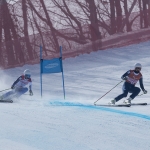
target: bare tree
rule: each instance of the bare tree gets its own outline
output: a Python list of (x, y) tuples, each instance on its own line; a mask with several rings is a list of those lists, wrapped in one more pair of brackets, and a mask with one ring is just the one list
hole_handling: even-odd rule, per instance
[(97, 16), (96, 7), (94, 0), (86, 0), (86, 1), (89, 5), (90, 17), (89, 15), (91, 25), (90, 23), (91, 34), (92, 40), (93, 41), (94, 41), (98, 39), (101, 39), (101, 34), (99, 30), (98, 20)]
[(148, 17), (149, 27), (150, 25), (150, 0), (148, 0)]
[(127, 19), (126, 20), (126, 24), (127, 32), (131, 31), (131, 29), (132, 31), (131, 26), (129, 22), (128, 11), (128, 1), (126, 0), (124, 0), (124, 6), (125, 16)]
[(134, 0), (129, 10), (128, 14), (126, 14), (126, 16), (122, 23), (121, 27), (120, 28), (120, 32), (123, 32), (123, 29), (126, 24), (126, 22), (127, 22), (130, 15), (137, 1), (138, 0)]
[(143, 4), (143, 18), (144, 24), (144, 28), (147, 28), (148, 26), (148, 0), (142, 0)]
[(6, 45), (6, 50), (5, 52), (7, 56), (7, 61), (8, 65), (11, 65), (15, 63), (14, 51), (13, 50), (13, 45), (11, 41), (12, 41), (12, 34), (11, 29), (12, 29), (11, 27), (13, 26), (12, 22), (13, 22), (9, 11), (7, 2), (5, 0), (1, 0), (2, 2), (1, 12), (2, 14), (2, 23), (4, 34), (4, 41)]
[(109, 0), (110, 4), (110, 15), (111, 29), (111, 34), (117, 33), (116, 32), (117, 29), (116, 28), (116, 21), (115, 17), (116, 19), (115, 12), (116, 12), (115, 9), (115, 0)]
[(4, 64), (3, 63), (2, 51), (1, 47), (2, 37), (2, 1), (0, 0), (0, 65)]
[(29, 60), (32, 60), (33, 58), (32, 47), (29, 40), (28, 25), (27, 11), (27, 7), (26, 0), (22, 0), (22, 8), (23, 16), (24, 26), (24, 30), (23, 30), (26, 43), (27, 53), (28, 51)]
[(118, 32), (120, 32), (120, 30), (122, 23), (122, 14), (121, 1), (119, 0), (115, 0), (116, 16), (116, 23), (117, 27), (116, 25), (117, 31)]

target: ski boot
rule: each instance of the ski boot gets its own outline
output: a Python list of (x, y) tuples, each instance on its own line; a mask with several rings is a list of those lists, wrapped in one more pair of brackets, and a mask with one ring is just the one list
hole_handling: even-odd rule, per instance
[(130, 104), (131, 106), (131, 102), (132, 98), (130, 97), (122, 103), (126, 104)]
[(108, 103), (111, 105), (115, 105), (116, 101), (115, 99), (112, 100)]

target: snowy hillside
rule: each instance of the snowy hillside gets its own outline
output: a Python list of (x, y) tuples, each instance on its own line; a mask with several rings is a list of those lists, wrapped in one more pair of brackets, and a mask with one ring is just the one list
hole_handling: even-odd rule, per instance
[[(11, 84), (19, 77), (26, 68), (30, 69), (32, 73), (33, 87), (34, 96), (24, 95), (19, 99), (16, 99), (13, 104), (0, 103), (0, 144), (0, 150), (128, 150), (146, 150), (150, 149), (150, 145), (149, 141), (150, 137), (150, 105), (144, 106), (132, 106), (128, 108), (113, 108), (94, 106), (93, 103), (121, 81), (120, 77), (128, 70), (133, 68), (135, 63), (139, 62), (143, 65), (142, 72), (144, 79), (144, 84), (145, 88), (148, 92), (148, 94), (136, 97), (134, 101), (137, 102), (146, 102), (150, 104), (149, 96), (150, 90), (150, 60), (150, 42), (145, 42), (137, 45), (133, 45), (126, 47), (95, 52), (89, 54), (85, 54), (75, 58), (71, 58), (63, 60), (65, 82), (66, 98), (64, 101), (62, 87), (61, 74), (51, 74), (43, 75), (43, 99), (40, 98), (40, 85), (39, 64), (35, 65), (26, 65), (22, 67), (4, 70), (0, 70), (1, 77), (0, 80), (0, 90), (10, 88)], [(122, 93), (122, 83), (99, 101), (96, 103), (101, 104), (107, 104), (112, 99)], [(122, 103), (124, 99), (123, 99), (117, 103)]]

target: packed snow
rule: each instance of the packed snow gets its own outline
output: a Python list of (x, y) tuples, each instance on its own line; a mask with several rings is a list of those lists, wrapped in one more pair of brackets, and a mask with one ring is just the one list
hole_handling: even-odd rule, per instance
[[(0, 150), (128, 150), (146, 150), (150, 149), (150, 145), (149, 141), (150, 137), (150, 101), (149, 97), (150, 89), (150, 83), (149, 79), (150, 75), (150, 41), (147, 42), (120, 48), (108, 49), (103, 51), (99, 51), (88, 54), (81, 55), (77, 57), (63, 60), (64, 75), (66, 96), (65, 101), (63, 97), (62, 80), (61, 73), (43, 75), (43, 97), (40, 96), (40, 68), (39, 64), (33, 65), (28, 65), (11, 69), (0, 70), (1, 77), (0, 80), (0, 90), (2, 90), (10, 88), (13, 82), (22, 74), (25, 69), (30, 69), (32, 73), (33, 89), (34, 96), (29, 96), (27, 93), (19, 98), (14, 100), (14, 103), (0, 103)], [(134, 68), (134, 64), (138, 62), (141, 63), (145, 89), (149, 92), (141, 96), (137, 96), (134, 100), (134, 102), (147, 102), (148, 106), (115, 107), (108, 107), (94, 106), (94, 102), (101, 97), (121, 81), (121, 76), (128, 70)], [(96, 103), (99, 104), (106, 104), (115, 97), (122, 93), (122, 83), (121, 83)], [(122, 104), (124, 98), (117, 103)], [(0, 92), (1, 94), (5, 92)]]

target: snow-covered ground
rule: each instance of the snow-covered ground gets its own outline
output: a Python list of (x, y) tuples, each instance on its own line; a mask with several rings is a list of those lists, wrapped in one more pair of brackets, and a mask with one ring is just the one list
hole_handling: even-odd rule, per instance
[[(0, 80), (0, 90), (9, 88), (16, 78), (21, 75), (24, 70), (28, 68), (32, 71), (33, 87), (34, 96), (24, 95), (19, 99), (15, 100), (13, 104), (0, 103), (0, 150), (128, 150), (146, 150), (150, 149), (150, 105), (144, 106), (134, 106), (127, 108), (118, 107), (114, 108), (106, 107), (94, 106), (93, 103), (121, 81), (120, 76), (128, 70), (133, 68), (135, 63), (139, 62), (143, 65), (142, 72), (144, 79), (145, 88), (149, 93), (138, 97), (133, 101), (138, 102), (146, 102), (150, 104), (149, 94), (150, 92), (150, 42), (146, 42), (137, 45), (133, 45), (126, 47), (95, 52), (89, 54), (85, 54), (75, 58), (70, 58), (63, 61), (65, 82), (66, 98), (64, 101), (63, 96), (61, 74), (51, 74), (43, 75), (43, 99), (40, 98), (40, 84), (39, 65), (27, 66), (5, 70), (0, 70), (1, 77)], [(96, 103), (101, 104), (106, 104), (113, 98), (122, 93), (122, 83)], [(123, 99), (117, 103), (122, 103)]]

